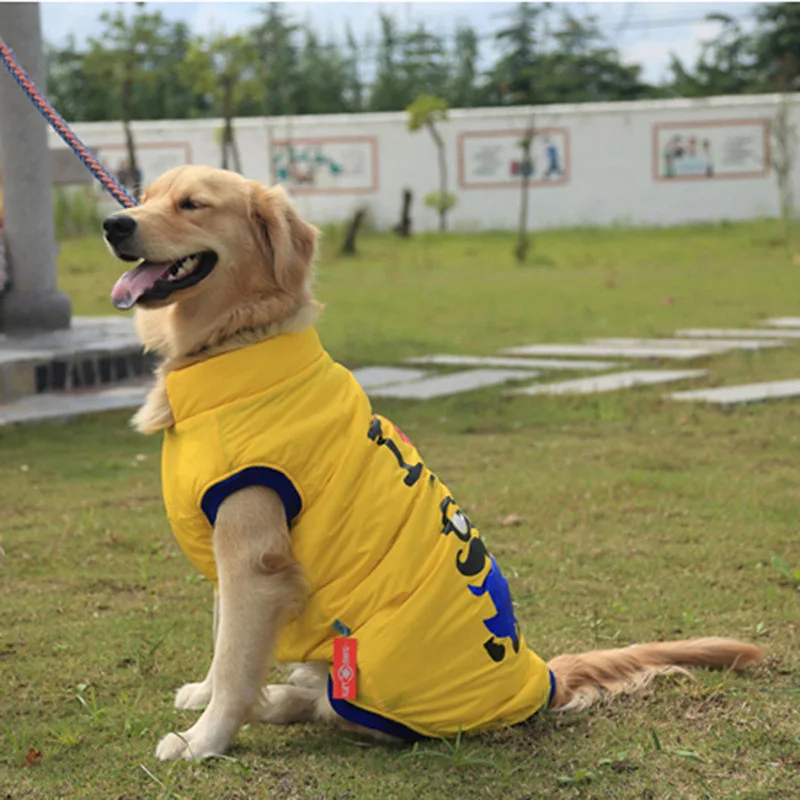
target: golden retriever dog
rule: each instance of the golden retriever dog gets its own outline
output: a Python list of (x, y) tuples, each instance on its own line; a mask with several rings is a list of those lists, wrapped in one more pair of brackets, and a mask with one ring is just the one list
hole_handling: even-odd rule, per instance
[[(147, 189), (140, 206), (113, 214), (104, 221), (105, 238), (115, 257), (135, 264), (114, 285), (111, 299), (119, 310), (135, 309), (135, 325), (145, 348), (162, 356), (155, 385), (133, 422), (143, 434), (163, 433), (162, 479), (168, 519), (187, 557), (215, 584), (213, 659), (206, 678), (178, 689), (176, 707), (204, 710), (193, 727), (161, 739), (155, 754), (160, 760), (197, 759), (225, 752), (246, 722), (328, 721), (399, 739), (454, 736), (523, 723), (539, 709), (583, 709), (602, 697), (626, 693), (646, 685), (654, 675), (694, 666), (738, 670), (762, 660), (762, 651), (752, 645), (718, 637), (647, 644), (554, 657), (546, 663), (526, 645), (516, 619), (507, 582), (470, 520), (398, 427), (373, 411), (357, 380), (322, 349), (314, 327), (320, 308), (311, 293), (317, 231), (298, 216), (285, 192), (222, 170), (188, 165), (168, 172)], [(273, 661), (294, 664), (287, 684), (265, 685)]]

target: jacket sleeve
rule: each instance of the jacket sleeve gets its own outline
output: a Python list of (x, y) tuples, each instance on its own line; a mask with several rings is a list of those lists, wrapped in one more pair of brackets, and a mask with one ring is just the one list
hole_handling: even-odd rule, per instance
[(262, 486), (275, 490), (284, 505), (288, 527), (302, 510), (301, 496), (292, 480), (282, 471), (266, 466), (249, 466), (238, 470), (219, 480), (205, 489), (201, 499), (201, 508), (209, 523), (214, 526), (220, 506), (226, 498), (238, 491), (250, 486)]

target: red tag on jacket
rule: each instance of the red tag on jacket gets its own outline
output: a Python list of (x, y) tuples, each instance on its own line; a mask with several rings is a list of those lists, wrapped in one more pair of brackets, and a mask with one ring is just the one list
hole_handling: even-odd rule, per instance
[(357, 660), (357, 639), (349, 637), (336, 637), (333, 641), (334, 648), (333, 659), (333, 699), (354, 700), (356, 695)]

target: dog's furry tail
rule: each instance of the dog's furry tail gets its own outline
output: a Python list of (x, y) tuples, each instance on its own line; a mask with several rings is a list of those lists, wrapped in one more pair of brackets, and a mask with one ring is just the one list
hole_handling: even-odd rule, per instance
[(581, 710), (593, 704), (602, 697), (629, 693), (645, 687), (657, 675), (684, 671), (686, 666), (699, 666), (708, 668), (741, 670), (763, 660), (763, 651), (756, 646), (730, 639), (710, 637), (679, 641), (631, 645), (624, 648), (592, 651), (580, 654), (567, 654), (558, 656), (547, 662), (556, 679), (556, 689), (549, 706), (551, 710)]

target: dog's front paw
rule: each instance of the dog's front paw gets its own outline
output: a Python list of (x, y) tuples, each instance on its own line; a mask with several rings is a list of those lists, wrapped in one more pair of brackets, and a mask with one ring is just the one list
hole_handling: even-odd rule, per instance
[(180, 759), (191, 760), (197, 760), (216, 755), (221, 755), (226, 748), (218, 743), (203, 742), (201, 737), (193, 736), (191, 730), (181, 734), (169, 733), (160, 741), (156, 749), (156, 757), (163, 761), (175, 761)]
[(225, 709), (215, 708), (211, 704), (192, 727), (180, 734), (170, 733), (161, 740), (156, 749), (156, 757), (161, 760), (172, 761), (179, 759), (196, 760), (216, 755), (222, 755), (230, 746), (241, 723), (241, 715), (226, 713)]
[(212, 685), (210, 681), (206, 681), (195, 683), (188, 683), (184, 685), (177, 691), (174, 704), (176, 708), (192, 710), (203, 708), (210, 702), (212, 695)]
[(192, 759), (194, 756), (184, 735), (169, 733), (158, 744), (156, 750), (156, 756), (159, 760), (166, 761), (174, 761), (181, 758)]

